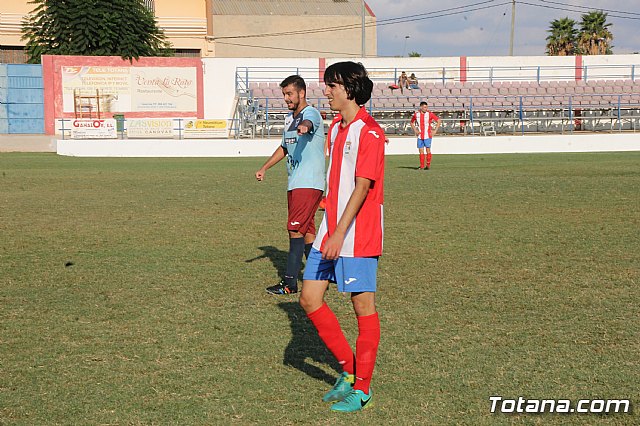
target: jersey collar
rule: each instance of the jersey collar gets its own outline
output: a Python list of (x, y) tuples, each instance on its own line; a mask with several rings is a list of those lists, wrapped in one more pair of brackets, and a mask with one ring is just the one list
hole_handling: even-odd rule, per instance
[(350, 127), (350, 125), (359, 120), (364, 118), (367, 114), (366, 108), (362, 105), (354, 117), (354, 119), (343, 128), (342, 127), (340, 122), (339, 124), (339, 128), (342, 129), (346, 129)]
[(295, 116), (294, 111), (291, 111), (291, 114), (293, 118), (296, 118), (303, 113), (303, 111), (309, 107), (311, 105), (307, 104), (304, 108), (300, 110), (300, 112), (296, 115)]

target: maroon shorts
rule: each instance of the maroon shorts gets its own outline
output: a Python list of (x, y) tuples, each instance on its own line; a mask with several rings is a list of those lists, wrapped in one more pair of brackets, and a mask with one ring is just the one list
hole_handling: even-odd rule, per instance
[(288, 217), (287, 230), (298, 232), (302, 234), (315, 234), (315, 222), (314, 217), (323, 195), (323, 191), (317, 189), (305, 188), (299, 188), (287, 191), (288, 207)]

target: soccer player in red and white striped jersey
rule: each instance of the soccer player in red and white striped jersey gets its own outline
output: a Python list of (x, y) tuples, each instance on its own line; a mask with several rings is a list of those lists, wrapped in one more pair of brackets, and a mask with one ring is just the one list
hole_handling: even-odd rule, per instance
[[(420, 104), (420, 110), (415, 112), (412, 117), (410, 123), (417, 137), (417, 146), (419, 150), (420, 160), (420, 169), (430, 170), (431, 162), (432, 157), (431, 150), (432, 139), (436, 134), (440, 126), (440, 118), (432, 112), (428, 110), (428, 105), (426, 101), (422, 101)], [(436, 121), (436, 128), (432, 130), (432, 123)], [(425, 164), (425, 148), (426, 150), (426, 167)]]
[[(380, 338), (380, 324), (375, 304), (376, 281), (378, 258), (382, 254), (383, 231), (383, 203), (385, 134), (363, 106), (370, 99), (373, 86), (363, 65), (352, 62), (338, 62), (327, 68), (324, 75), (325, 91), (331, 109), (340, 113), (341, 120), (332, 122), (329, 132), (330, 161), (327, 176), (327, 189), (325, 213), (306, 265), (300, 303), (317, 330), (320, 337), (343, 367), (343, 372), (334, 386), (322, 399), (327, 402), (334, 402), (332, 410), (345, 412), (358, 411), (370, 405), (372, 395), (370, 384)], [(329, 281), (336, 283), (339, 291), (350, 293), (359, 328), (355, 354), (343, 333), (336, 317), (324, 300)]]

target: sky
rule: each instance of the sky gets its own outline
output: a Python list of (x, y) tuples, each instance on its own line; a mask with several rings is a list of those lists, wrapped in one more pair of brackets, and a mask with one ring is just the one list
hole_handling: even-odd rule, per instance
[[(509, 54), (512, 7), (512, 0), (365, 0), (377, 17), (378, 56), (406, 56), (411, 52), (417, 52), (426, 57), (459, 56), (501, 56)], [(609, 28), (613, 35), (613, 54), (631, 54), (640, 51), (640, 32), (634, 29), (640, 27), (640, 0), (516, 0), (514, 56), (545, 55), (546, 36), (552, 20), (567, 17), (576, 20), (578, 30), (582, 14), (592, 10), (609, 10), (607, 21), (612, 24)], [(394, 18), (403, 18), (396, 21), (383, 22)]]

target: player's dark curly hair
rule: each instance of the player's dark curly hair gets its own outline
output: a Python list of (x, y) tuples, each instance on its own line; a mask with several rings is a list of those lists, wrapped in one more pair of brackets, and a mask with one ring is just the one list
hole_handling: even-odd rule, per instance
[(369, 79), (368, 74), (364, 66), (360, 63), (348, 61), (331, 64), (325, 71), (324, 76), (325, 84), (335, 83), (343, 85), (347, 94), (348, 99), (354, 99), (358, 105), (364, 105), (370, 100), (373, 87), (373, 82)]

